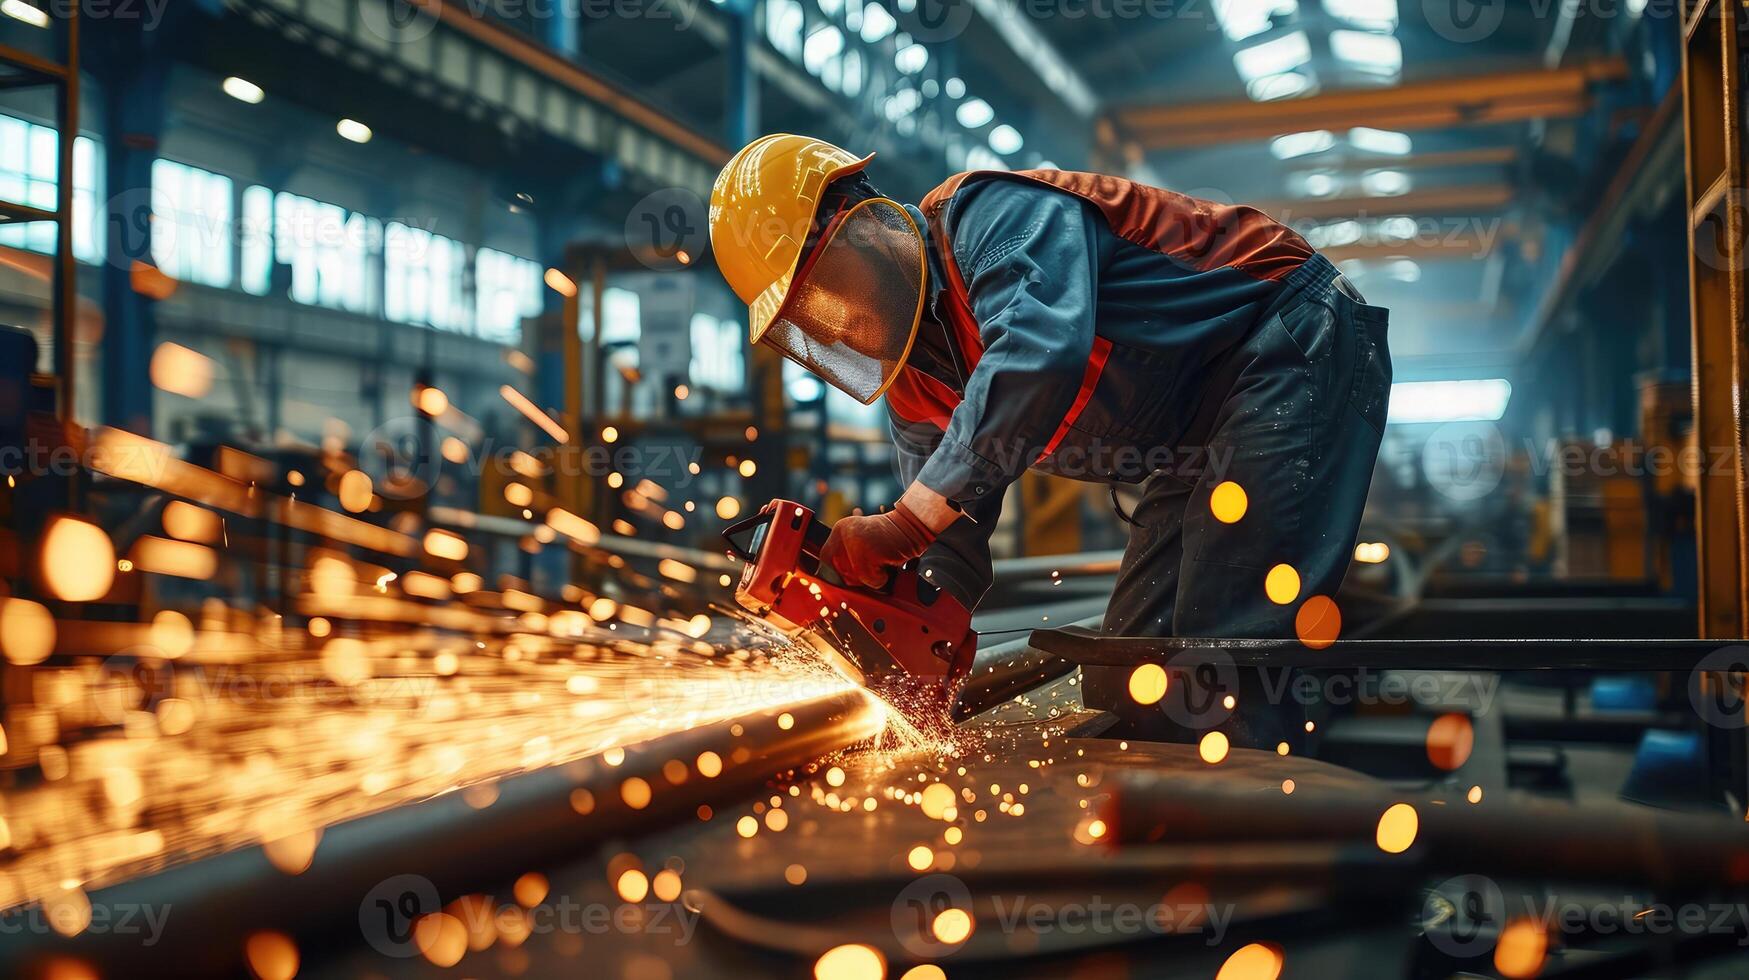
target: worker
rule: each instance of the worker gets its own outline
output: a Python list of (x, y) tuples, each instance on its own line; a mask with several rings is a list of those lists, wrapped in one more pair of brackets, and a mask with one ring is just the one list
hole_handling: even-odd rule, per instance
[[(718, 175), (709, 206), (710, 237), (718, 269), (749, 308), (750, 334), (865, 405), (885, 396), (903, 493), (889, 510), (836, 522), (821, 558), (849, 584), (878, 585), (891, 568), (918, 558), (926, 578), (973, 607), (991, 583), (990, 541), (1007, 487), (1029, 468), (1080, 480), (1140, 485), (1127, 547), (1102, 627), (1107, 633), (1148, 636), (1294, 637), (1298, 612), (1308, 598), (1334, 596), (1349, 563), (1385, 420), (1391, 376), (1384, 309), (1367, 305), (1349, 281), (1298, 234), (1255, 209), (1201, 200), (1114, 176), (1056, 170), (979, 171), (955, 175), (912, 207), (882, 196), (865, 171), (871, 161), (819, 140), (783, 133), (760, 138), (739, 151)], [(1275, 676), (1228, 678), (1211, 711), (1190, 684), (1169, 684), (1172, 696), (1144, 707), (1128, 695), (1129, 668), (1087, 668), (1083, 692), (1089, 706), (1115, 710), (1132, 736), (1185, 742), (1220, 729), (1237, 745), (1299, 744), (1301, 708)]]

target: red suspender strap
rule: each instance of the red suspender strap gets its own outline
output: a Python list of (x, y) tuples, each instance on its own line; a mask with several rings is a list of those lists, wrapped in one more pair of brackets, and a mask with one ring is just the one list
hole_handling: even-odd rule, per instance
[(1112, 346), (1110, 340), (1095, 336), (1092, 348), (1076, 398), (1065, 416), (1035, 463), (1041, 462), (1054, 453), (1072, 425), (1089, 403), (1107, 360)]

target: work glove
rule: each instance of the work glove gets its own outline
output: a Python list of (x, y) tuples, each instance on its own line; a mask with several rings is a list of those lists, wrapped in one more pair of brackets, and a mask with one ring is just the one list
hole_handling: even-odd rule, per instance
[(843, 518), (834, 524), (820, 555), (822, 563), (832, 568), (844, 583), (878, 589), (886, 583), (888, 568), (901, 565), (922, 555), (936, 536), (923, 521), (901, 502), (893, 510), (871, 516), (852, 516)]

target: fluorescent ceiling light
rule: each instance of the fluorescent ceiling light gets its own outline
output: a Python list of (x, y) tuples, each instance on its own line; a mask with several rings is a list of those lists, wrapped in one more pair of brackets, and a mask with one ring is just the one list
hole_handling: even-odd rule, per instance
[(1009, 170), (1008, 164), (985, 146), (974, 146), (967, 151), (966, 158), (967, 169), (976, 170), (990, 169)]
[(1320, 152), (1330, 149), (1335, 143), (1333, 134), (1327, 131), (1320, 130), (1289, 134), (1277, 137), (1271, 142), (1270, 151), (1278, 159), (1285, 160)]
[(1243, 79), (1248, 82), (1267, 76), (1278, 74), (1303, 66), (1310, 61), (1311, 53), (1308, 38), (1302, 30), (1240, 50), (1234, 56), (1235, 67)]
[(9, 17), (38, 28), (48, 28), (50, 24), (50, 19), (47, 13), (41, 9), (21, 0), (3, 0), (0, 4), (0, 12)]
[(896, 121), (912, 113), (920, 106), (922, 98), (917, 89), (906, 88), (900, 90), (885, 100), (884, 104), (884, 113), (889, 121)]
[(264, 98), (264, 90), (257, 85), (239, 77), (232, 76), (224, 79), (222, 83), (222, 89), (228, 95), (240, 101), (250, 104), (260, 104)]
[(843, 51), (844, 45), (843, 35), (836, 27), (826, 26), (809, 35), (803, 46), (803, 66), (811, 74), (819, 76), (829, 62)]
[(1325, 197), (1335, 193), (1339, 186), (1338, 182), (1331, 174), (1323, 172), (1314, 172), (1304, 176), (1301, 181), (1302, 193), (1312, 197)]
[(1020, 133), (1012, 126), (1004, 124), (996, 127), (991, 131), (988, 140), (991, 150), (999, 154), (1013, 154), (1023, 147), (1023, 139)]
[(340, 136), (350, 141), (361, 144), (369, 143), (373, 136), (372, 130), (367, 125), (349, 118), (342, 118), (335, 127)]
[(1395, 29), (1399, 21), (1398, 5), (1396, 0), (1323, 0), (1323, 6), (1330, 15), (1360, 27), (1387, 32)]
[(987, 102), (978, 98), (973, 98), (959, 105), (956, 110), (956, 119), (964, 128), (975, 129), (990, 123), (994, 116), (993, 110)]
[(1379, 221), (1376, 226), (1379, 237), (1386, 240), (1395, 241), (1407, 241), (1415, 238), (1419, 230), (1416, 219), (1406, 216), (1396, 216)]
[(1351, 145), (1362, 151), (1385, 155), (1408, 155), (1412, 149), (1412, 140), (1406, 133), (1363, 127), (1355, 127), (1348, 132), (1348, 139)]
[(1247, 84), (1247, 95), (1254, 101), (1263, 102), (1295, 97), (1310, 93), (1314, 87), (1314, 81), (1306, 75), (1299, 72), (1285, 72), (1256, 79)]
[(1331, 31), (1328, 38), (1332, 54), (1340, 60), (1358, 69), (1372, 74), (1393, 75), (1400, 71), (1402, 64), (1402, 53), (1401, 46), (1397, 39), (1389, 35), (1349, 30)]
[(1395, 196), (1407, 193), (1411, 186), (1410, 177), (1401, 171), (1391, 170), (1376, 170), (1363, 175), (1361, 182), (1362, 189), (1370, 196)]
[(873, 44), (890, 35), (897, 27), (896, 21), (888, 11), (878, 3), (870, 3), (863, 6), (860, 36), (864, 42)]
[(1386, 274), (1393, 279), (1407, 283), (1419, 282), (1422, 277), (1422, 270), (1418, 263), (1408, 258), (1397, 258), (1389, 261), (1385, 269)]
[(1229, 40), (1240, 41), (1264, 32), (1270, 29), (1274, 17), (1290, 17), (1298, 11), (1298, 0), (1213, 0), (1213, 12), (1224, 33)]
[(1479, 421), (1495, 421), (1503, 416), (1511, 394), (1511, 385), (1507, 380), (1497, 378), (1457, 381), (1411, 382), (1392, 384), (1388, 421), (1392, 423)]
[(912, 43), (897, 51), (894, 57), (894, 65), (900, 71), (906, 74), (915, 74), (921, 71), (927, 64), (929, 57), (928, 49), (922, 44)]
[(1327, 224), (1313, 230), (1314, 235), (1321, 239), (1321, 243), (1317, 243), (1316, 247), (1346, 246), (1360, 242), (1363, 230), (1359, 222), (1347, 219)]

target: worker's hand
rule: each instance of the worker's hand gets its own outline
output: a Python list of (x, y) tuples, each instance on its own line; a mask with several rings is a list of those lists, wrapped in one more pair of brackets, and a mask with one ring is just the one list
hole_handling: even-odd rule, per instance
[(885, 584), (888, 569), (905, 563), (922, 555), (935, 538), (935, 533), (901, 501), (892, 511), (870, 516), (849, 516), (835, 523), (821, 553), (821, 561), (833, 569), (846, 584), (877, 588)]

